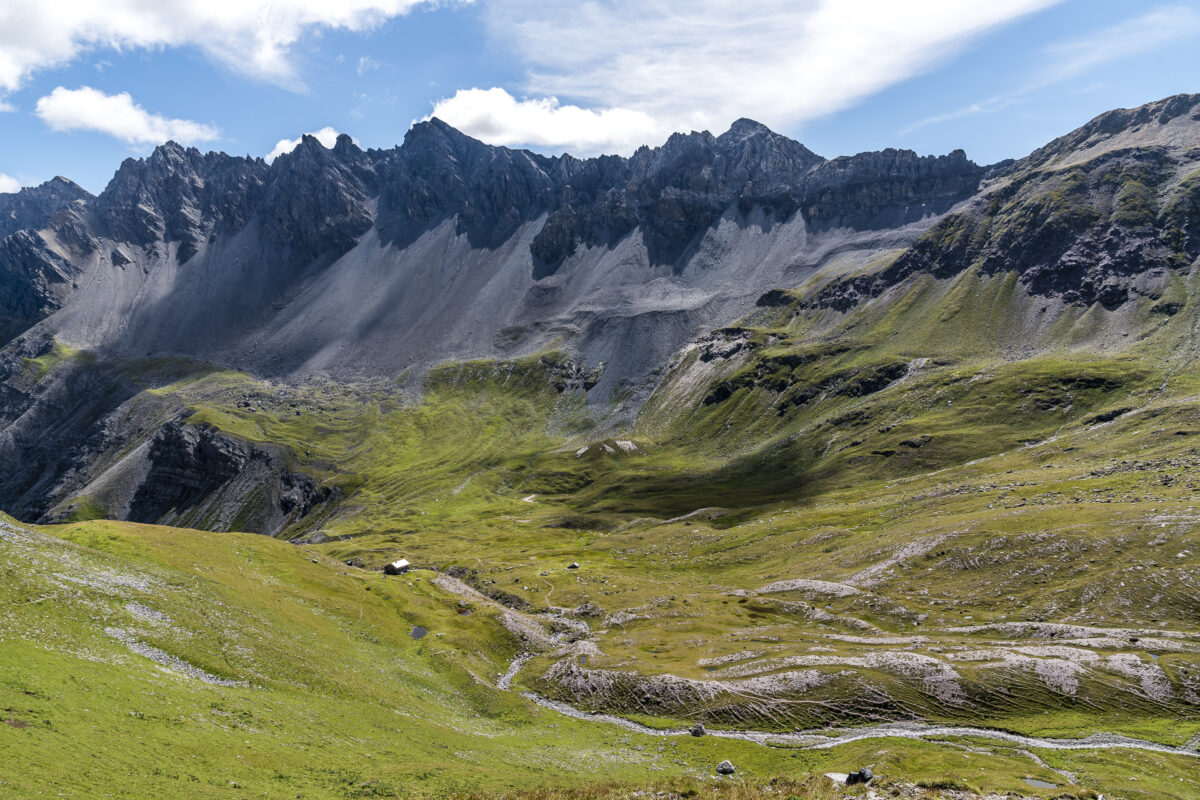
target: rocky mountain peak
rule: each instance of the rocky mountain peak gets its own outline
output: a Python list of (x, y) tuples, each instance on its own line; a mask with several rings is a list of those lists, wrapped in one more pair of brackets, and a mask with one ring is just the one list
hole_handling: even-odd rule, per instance
[(718, 137), (718, 139), (743, 139), (750, 136), (757, 135), (761, 135), (772, 136), (776, 135), (770, 128), (763, 124), (754, 120), (744, 117), (738, 119), (732, 123), (729, 129), (725, 133)]
[(1080, 163), (1108, 152), (1122, 149), (1156, 147), (1172, 149), (1200, 148), (1200, 94), (1180, 94), (1131, 109), (1116, 109), (1099, 115), (1075, 130), (1052, 141), (1015, 164), (1014, 170), (1052, 166), (1056, 168)]
[(296, 275), (316, 259), (327, 254), (338, 255), (351, 247), (358, 238), (370, 228), (373, 218), (368, 208), (368, 198), (375, 193), (377, 175), (365, 155), (348, 137), (339, 137), (333, 148), (327, 148), (313, 136), (305, 134), (294, 150), (278, 157), (269, 169), (261, 205), (249, 210), (257, 215), (264, 237), (277, 255), (272, 261), (272, 265), (286, 265), (289, 274)]
[(354, 141), (350, 134), (342, 133), (337, 136), (335, 144), (332, 150), (343, 158), (347, 156), (359, 154), (363, 152)]
[(61, 177), (56, 177), (37, 186), (25, 187), (14, 193), (0, 194), (0, 240), (24, 228), (41, 228), (59, 210), (79, 201), (86, 201), (92, 198), (91, 194), (73, 182)]
[(302, 135), (297, 145), (288, 152), (280, 155), (271, 163), (274, 172), (284, 172), (297, 169), (315, 169), (319, 170), (325, 166), (339, 161), (336, 154), (319, 141), (315, 136), (306, 133)]
[(410, 161), (434, 158), (456, 158), (471, 150), (491, 149), (487, 145), (464, 134), (436, 117), (429, 120), (415, 123), (406, 133), (399, 151)]
[(181, 263), (194, 255), (208, 231), (231, 221), (237, 228), (248, 219), (247, 199), (263, 181), (266, 164), (260, 160), (212, 152), (203, 154), (195, 148), (185, 148), (173, 141), (157, 147), (146, 159), (126, 159), (94, 205), (100, 232), (115, 239), (145, 246), (158, 241), (180, 243), (178, 256)]
[(189, 155), (193, 153), (198, 156), (200, 152), (195, 148), (186, 148), (172, 139), (160, 145), (156, 146), (148, 160), (151, 164), (168, 166), (181, 166), (189, 160)]
[(74, 182), (62, 176), (55, 177), (37, 186), (24, 188), (20, 191), (29, 195), (36, 195), (40, 197), (65, 204), (78, 200), (92, 198), (91, 194)]

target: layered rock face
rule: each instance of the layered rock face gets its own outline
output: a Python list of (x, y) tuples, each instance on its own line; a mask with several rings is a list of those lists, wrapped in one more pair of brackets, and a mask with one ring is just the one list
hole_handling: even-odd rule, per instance
[[(170, 395), (143, 391), (146, 385), (117, 364), (71, 363), (42, 377), (30, 372), (27, 359), (14, 358), (11, 346), (0, 363), (0, 493), (5, 511), (30, 521), (57, 522), (101, 512), (122, 519), (218, 530), (243, 530), (273, 534), (324, 506), (338, 494), (297, 469), (287, 448), (245, 440), (190, 420), (193, 412)], [(37, 349), (15, 354), (27, 356), (46, 355)]]
[(147, 445), (135, 489), (127, 502), (126, 519), (141, 522), (156, 522), (221, 530), (250, 530), (272, 535), (304, 516), (333, 495), (329, 488), (319, 488), (312, 478), (287, 469), (283, 454), (271, 448), (253, 445), (204, 426), (187, 425), (177, 421), (161, 428)]

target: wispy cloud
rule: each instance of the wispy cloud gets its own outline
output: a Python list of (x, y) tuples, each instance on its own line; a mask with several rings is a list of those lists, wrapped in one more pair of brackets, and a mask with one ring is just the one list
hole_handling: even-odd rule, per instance
[(920, 120), (901, 129), (900, 134), (911, 133), (919, 129), (970, 116), (996, 112), (1031, 99), (1038, 91), (1085, 75), (1105, 64), (1146, 53), (1175, 42), (1200, 36), (1200, 5), (1190, 3), (1164, 6), (1099, 31), (1085, 37), (1068, 40), (1052, 45), (1045, 50), (1045, 63), (1026, 84), (1010, 92), (1000, 94), (967, 106)]
[(919, 120), (900, 129), (899, 134), (907, 135), (921, 129), (980, 114), (993, 113), (1029, 100), (1035, 89), (1031, 88), (1026, 88), (1021, 90), (996, 96), (956, 109)]
[(113, 95), (86, 86), (72, 91), (61, 86), (37, 101), (35, 114), (51, 128), (60, 131), (88, 130), (104, 133), (133, 145), (152, 145), (174, 140), (182, 144), (193, 144), (216, 139), (220, 132), (213, 126), (182, 119), (174, 119), (148, 112), (134, 102), (130, 94), (125, 92)]
[(21, 187), (20, 182), (4, 173), (0, 173), (0, 193), (13, 193), (19, 191)]
[(1192, 2), (1161, 7), (1083, 38), (1059, 43), (1047, 49), (1052, 61), (1044, 72), (1045, 85), (1082, 75), (1103, 64), (1148, 52), (1170, 43), (1200, 35), (1200, 5)]
[[(777, 128), (792, 126), (849, 107), (875, 92), (932, 68), (979, 36), (1017, 18), (1054, 4), (1057, 0), (996, 0), (985, 4), (946, 0), (760, 0), (752, 8), (725, 0), (591, 0), (552, 4), (541, 0), (493, 0), (484, 6), (489, 30), (497, 42), (512, 48), (528, 69), (527, 80), (509, 90), (465, 90), (439, 104), (437, 114), (454, 107), (464, 120), (477, 120), (466, 132), (491, 141), (538, 143), (551, 148), (592, 140), (592, 150), (627, 151), (635, 141), (654, 141), (674, 130), (702, 128), (720, 129), (738, 117), (751, 116)], [(539, 114), (554, 122), (558, 136), (529, 138), (528, 121)], [(600, 136), (598, 114), (612, 136)]]
[(209, 0), (104, 0), (6, 0), (0, 4), (0, 90), (17, 90), (33, 72), (67, 63), (88, 50), (193, 46), (232, 70), (296, 89), (302, 86), (291, 58), (291, 49), (305, 34), (323, 29), (366, 30), (423, 5), (437, 5), (436, 0), (353, 0), (347, 3), (324, 0), (238, 0), (232, 3)]

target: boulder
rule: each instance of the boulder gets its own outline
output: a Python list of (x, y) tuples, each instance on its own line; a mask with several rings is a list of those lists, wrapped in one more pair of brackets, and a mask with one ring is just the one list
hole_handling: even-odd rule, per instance
[(870, 768), (864, 767), (856, 771), (848, 774), (846, 780), (846, 785), (867, 784), (873, 779), (873, 772)]
[(605, 612), (603, 608), (588, 601), (568, 612), (573, 616), (584, 618), (596, 618), (604, 616)]
[(690, 730), (690, 735), (694, 737), (703, 737), (706, 733), (705, 727), (703, 723), (697, 722)]
[(730, 761), (724, 760), (717, 766), (716, 771), (719, 775), (731, 775), (735, 773), (736, 769)]

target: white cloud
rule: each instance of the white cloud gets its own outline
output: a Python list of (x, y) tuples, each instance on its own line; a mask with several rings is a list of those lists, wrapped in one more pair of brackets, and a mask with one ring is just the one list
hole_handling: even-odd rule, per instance
[(292, 46), (304, 35), (324, 28), (363, 31), (433, 0), (175, 0), (5, 0), (0, 3), (0, 90), (15, 91), (36, 70), (65, 64), (86, 50), (109, 48), (120, 50), (188, 46), (194, 47), (233, 70), (292, 87), (300, 85), (289, 57)]
[(13, 112), (16, 110), (15, 106), (8, 102), (4, 100), (0, 99), (0, 113)]
[(382, 61), (365, 56), (359, 58), (356, 68), (357, 73), (360, 77), (369, 72), (379, 69), (382, 65)]
[(0, 193), (14, 193), (20, 190), (21, 186), (17, 180), (4, 173), (0, 173)]
[(150, 113), (135, 103), (128, 92), (111, 95), (86, 86), (74, 91), (60, 86), (37, 101), (36, 115), (51, 128), (58, 131), (88, 130), (102, 132), (133, 145), (156, 145), (171, 139), (183, 144), (192, 144), (218, 138), (219, 132), (214, 126), (181, 119), (173, 119)]
[[(547, 115), (559, 133), (542, 146), (553, 148), (591, 141), (596, 149), (623, 152), (637, 139), (631, 129), (651, 131), (643, 141), (656, 141), (664, 131), (703, 128), (719, 130), (739, 116), (750, 116), (774, 127), (791, 127), (850, 106), (868, 95), (927, 70), (961, 49), (969, 40), (1025, 14), (1053, 5), (1061, 0), (995, 0), (986, 4), (951, 0), (760, 0), (751, 7), (725, 0), (591, 0), (552, 4), (542, 0), (493, 0), (485, 6), (489, 30), (496, 41), (513, 48), (531, 70), (520, 91), (533, 99), (506, 105), (503, 95), (483, 91), (463, 92), (439, 105), (439, 117), (448, 102), (461, 119), (477, 119), (480, 126), (463, 130), (492, 142), (522, 140), (546, 103), (559, 113)], [(582, 107), (579, 114), (551, 98), (568, 98)], [(599, 142), (605, 129), (613, 133), (608, 143)]]
[(1164, 6), (1096, 32), (1086, 37), (1064, 41), (1046, 49), (1047, 60), (1026, 84), (1018, 88), (957, 109), (920, 120), (905, 127), (899, 132), (906, 134), (925, 127), (980, 114), (993, 113), (1025, 101), (1040, 90), (1084, 75), (1105, 64), (1153, 51), (1177, 41), (1200, 36), (1200, 11), (1195, 4)]
[[(268, 163), (273, 161), (279, 156), (292, 151), (301, 143), (302, 137), (298, 137), (294, 139), (280, 139), (271, 152), (266, 155), (265, 159)], [(327, 149), (334, 147), (340, 131), (328, 126), (308, 134), (316, 138)]]
[(590, 110), (571, 105), (561, 105), (555, 97), (516, 100), (505, 90), (499, 88), (458, 90), (453, 97), (437, 102), (432, 115), (471, 135), (496, 145), (563, 149), (576, 154), (590, 154), (605, 150), (628, 153), (644, 142), (657, 140), (671, 132), (647, 113), (625, 109)]

